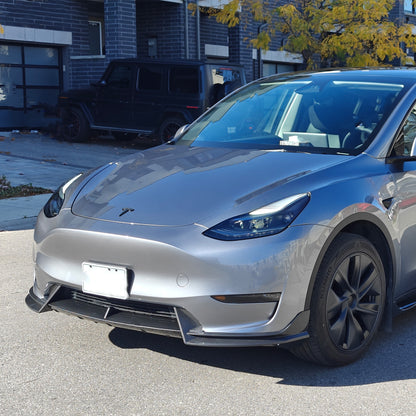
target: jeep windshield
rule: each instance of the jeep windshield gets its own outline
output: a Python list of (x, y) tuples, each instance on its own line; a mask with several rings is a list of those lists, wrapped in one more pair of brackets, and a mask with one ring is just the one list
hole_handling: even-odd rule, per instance
[(268, 149), (279, 149), (293, 152), (328, 153), (354, 155), (361, 153), (370, 143), (385, 120), (405, 92), (404, 83), (396, 79), (386, 81), (380, 78), (338, 76), (337, 72), (329, 73), (305, 74), (285, 77), (277, 76), (257, 81), (228, 96), (197, 120), (178, 140), (177, 144), (205, 147), (222, 147)]

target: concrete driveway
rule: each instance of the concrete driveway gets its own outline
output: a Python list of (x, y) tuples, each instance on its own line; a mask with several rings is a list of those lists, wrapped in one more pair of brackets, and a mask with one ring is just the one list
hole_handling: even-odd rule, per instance
[[(118, 142), (110, 136), (97, 138), (87, 143), (72, 143), (58, 140), (51, 136), (36, 134), (15, 134), (0, 132), (0, 176), (5, 175), (12, 185), (30, 184), (48, 189), (54, 190), (63, 183), (79, 173), (104, 164), (153, 145), (151, 141), (142, 140), (138, 139), (132, 142)], [(35, 197), (21, 198), (14, 198), (0, 201), (0, 230), (11, 230), (33, 228), (38, 213), (48, 199), (50, 195), (40, 195)]]
[(181, 340), (117, 329), (53, 312), (37, 314), (27, 308), (23, 300), (32, 284), (33, 268), (31, 256), (33, 230), (0, 232), (0, 415), (121, 415), (177, 416), (270, 415), (410, 416), (416, 413), (416, 311), (411, 311), (395, 319), (393, 333), (380, 333), (368, 354), (361, 360), (347, 367), (337, 368), (318, 367), (298, 360), (285, 351), (274, 348), (202, 348), (185, 346)]
[[(15, 219), (7, 224), (12, 228), (28, 228), (21, 231), (0, 231), (0, 415), (152, 415), (220, 416), (225, 415), (343, 415), (347, 416), (412, 415), (416, 413), (416, 311), (407, 312), (394, 320), (393, 333), (380, 333), (368, 354), (360, 361), (343, 368), (324, 368), (297, 360), (286, 351), (273, 348), (199, 348), (186, 346), (179, 340), (113, 328), (53, 312), (37, 314), (27, 308), (24, 300), (33, 280), (32, 245), (35, 216), (44, 204), (43, 197), (30, 202), (3, 200), (12, 205), (5, 209), (0, 200), (0, 226), (5, 223), (4, 214), (14, 210), (21, 215), (23, 207), (37, 211), (26, 218)], [(44, 137), (0, 137), (0, 175), (5, 174), (15, 184), (31, 182), (35, 185), (56, 188), (60, 183), (81, 171), (136, 151), (142, 144), (125, 148), (112, 141), (89, 144), (71, 144)]]

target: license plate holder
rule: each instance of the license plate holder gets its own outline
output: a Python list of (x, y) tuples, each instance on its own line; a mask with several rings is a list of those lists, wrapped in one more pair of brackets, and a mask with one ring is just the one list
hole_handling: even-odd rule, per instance
[(127, 269), (123, 267), (111, 265), (83, 262), (82, 267), (85, 277), (82, 286), (82, 291), (86, 293), (121, 299), (128, 299), (128, 290)]

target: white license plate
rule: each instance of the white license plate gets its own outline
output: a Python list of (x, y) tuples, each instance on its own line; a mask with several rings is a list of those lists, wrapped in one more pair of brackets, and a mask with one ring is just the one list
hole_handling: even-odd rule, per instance
[(121, 267), (109, 265), (104, 265), (85, 262), (81, 264), (85, 276), (82, 287), (83, 292), (93, 294), (122, 299), (128, 299), (127, 282), (127, 270)]

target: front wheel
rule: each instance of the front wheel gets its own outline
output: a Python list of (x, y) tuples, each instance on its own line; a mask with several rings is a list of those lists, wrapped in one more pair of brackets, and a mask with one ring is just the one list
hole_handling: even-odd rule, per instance
[(90, 135), (90, 128), (89, 124), (82, 111), (77, 108), (73, 107), (64, 110), (62, 121), (62, 134), (64, 138), (69, 141), (85, 141)]
[(158, 134), (158, 138), (160, 143), (163, 143), (167, 142), (173, 138), (178, 129), (184, 125), (185, 123), (183, 119), (178, 117), (171, 117), (167, 118), (161, 123)]
[(294, 354), (303, 359), (326, 365), (345, 365), (351, 363), (361, 357), (368, 348), (379, 328), (383, 315), (386, 293), (386, 280), (383, 264), (377, 251), (368, 240), (358, 235), (350, 234), (341, 234), (331, 245), (324, 257), (317, 275), (312, 295), (309, 329), (310, 338), (292, 348)]

